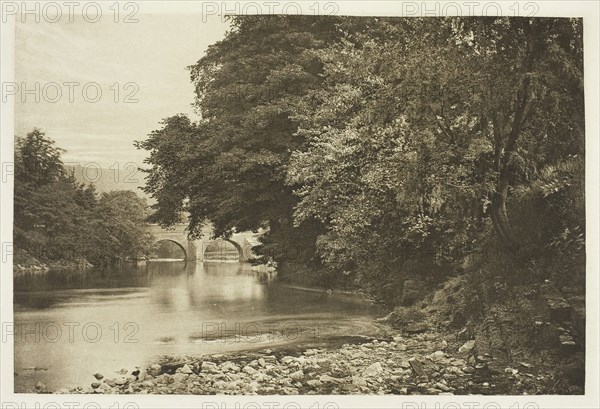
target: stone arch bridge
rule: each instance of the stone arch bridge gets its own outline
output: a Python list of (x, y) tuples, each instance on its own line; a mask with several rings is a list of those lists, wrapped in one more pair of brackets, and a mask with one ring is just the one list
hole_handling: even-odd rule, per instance
[(260, 233), (247, 232), (235, 233), (228, 239), (210, 239), (213, 232), (213, 227), (209, 224), (205, 225), (202, 231), (202, 238), (195, 240), (188, 239), (187, 223), (180, 223), (168, 229), (164, 228), (157, 224), (151, 224), (149, 229), (155, 238), (155, 242), (166, 241), (170, 241), (178, 245), (185, 252), (185, 260), (190, 260), (205, 261), (204, 255), (208, 246), (224, 242), (229, 242), (239, 251), (239, 262), (248, 261), (252, 256), (251, 248), (259, 243), (257, 239)]

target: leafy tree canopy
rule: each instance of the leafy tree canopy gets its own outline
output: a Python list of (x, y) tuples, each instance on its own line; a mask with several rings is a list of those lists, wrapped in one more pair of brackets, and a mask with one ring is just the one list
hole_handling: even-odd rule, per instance
[(152, 238), (146, 231), (145, 220), (148, 216), (146, 201), (131, 191), (119, 191), (102, 194), (99, 199), (93, 184), (87, 185), (76, 182), (74, 176), (66, 171), (61, 160), (61, 149), (39, 129), (35, 129), (24, 138), (17, 138), (15, 154), (14, 229), (15, 249), (25, 251), (37, 258), (48, 261), (86, 259), (94, 264), (111, 262), (121, 259), (139, 257), (149, 253)]
[[(299, 235), (326, 269), (345, 273), (350, 277), (373, 277), (374, 284), (398, 273), (389, 269), (390, 261), (399, 261), (402, 270), (405, 258), (423, 252), (444, 257), (429, 257), (425, 263), (459, 262), (461, 256), (494, 232), (498, 245), (509, 249), (533, 240), (540, 249), (549, 244), (539, 237), (564, 237), (564, 231), (582, 232), (583, 213), (567, 218), (566, 202), (582, 210), (581, 163), (584, 151), (582, 20), (562, 18), (371, 18), (339, 17), (332, 19), (283, 16), (277, 17), (233, 17), (232, 30), (190, 69), (196, 92), (195, 106), (202, 118), (197, 124), (180, 115), (165, 119), (163, 127), (136, 145), (150, 152), (147, 191), (157, 199), (152, 218), (166, 225), (174, 223), (183, 211), (190, 213), (190, 232), (195, 236), (203, 222), (213, 221), (217, 235), (268, 226), (270, 238), (294, 246)], [(534, 227), (524, 222), (523, 202), (557, 188), (534, 213), (562, 221), (558, 223), (538, 222)]]

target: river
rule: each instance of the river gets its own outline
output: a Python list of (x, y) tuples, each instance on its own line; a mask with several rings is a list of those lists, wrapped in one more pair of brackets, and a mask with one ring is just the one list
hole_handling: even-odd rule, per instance
[(194, 263), (179, 261), (149, 261), (140, 265), (124, 265), (110, 269), (93, 269), (82, 272), (51, 272), (43, 274), (18, 276), (15, 280), (14, 299), (15, 392), (31, 392), (39, 381), (52, 390), (90, 384), (96, 371), (112, 378), (122, 368), (130, 370), (153, 363), (162, 355), (198, 355), (237, 352), (246, 350), (287, 347), (302, 348), (339, 344), (379, 333), (372, 321), (379, 311), (362, 297), (291, 288), (281, 284), (270, 274), (254, 271), (247, 263)]

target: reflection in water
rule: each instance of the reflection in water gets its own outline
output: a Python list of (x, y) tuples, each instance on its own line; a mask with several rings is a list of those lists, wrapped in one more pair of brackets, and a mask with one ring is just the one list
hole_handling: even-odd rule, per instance
[[(40, 380), (52, 389), (92, 383), (91, 373), (100, 372), (109, 377), (117, 370), (148, 364), (160, 354), (208, 354), (287, 345), (321, 345), (339, 336), (375, 334), (376, 329), (371, 322), (373, 308), (361, 298), (295, 290), (274, 283), (270, 273), (255, 271), (246, 263), (152, 262), (136, 265), (124, 265), (106, 270), (94, 269), (83, 272), (54, 272), (15, 277), (15, 370), (18, 374), (15, 379), (16, 391), (27, 392)], [(31, 370), (36, 367), (48, 370)]]
[(204, 260), (214, 262), (214, 261), (221, 262), (227, 261), (234, 262), (239, 261), (240, 256), (240, 252), (234, 245), (234, 244), (226, 240), (217, 240), (207, 245), (204, 251)]

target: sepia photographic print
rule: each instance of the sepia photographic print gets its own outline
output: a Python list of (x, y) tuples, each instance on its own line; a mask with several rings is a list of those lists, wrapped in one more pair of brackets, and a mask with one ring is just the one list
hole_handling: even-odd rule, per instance
[(2, 2), (2, 171), (1, 408), (347, 408), (589, 408), (598, 407), (598, 4), (593, 2), (176, 2), (158, 1), (72, 2)]

